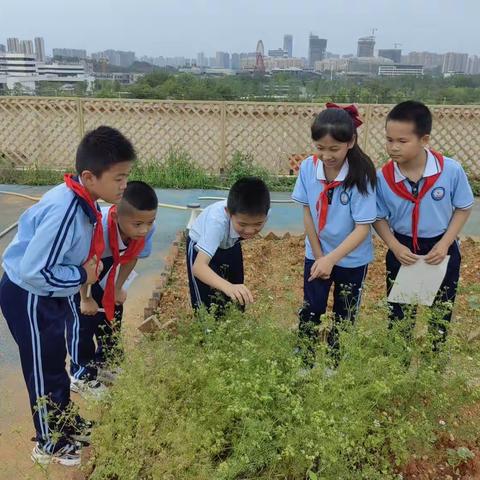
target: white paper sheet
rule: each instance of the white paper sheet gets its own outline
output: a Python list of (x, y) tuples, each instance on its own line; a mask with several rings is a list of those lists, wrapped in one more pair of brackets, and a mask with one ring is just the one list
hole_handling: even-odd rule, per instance
[(447, 255), (445, 259), (438, 265), (430, 265), (425, 262), (422, 255), (415, 264), (408, 266), (401, 266), (393, 286), (388, 297), (388, 301), (398, 303), (414, 304), (431, 306), (445, 276), (448, 262), (450, 257)]

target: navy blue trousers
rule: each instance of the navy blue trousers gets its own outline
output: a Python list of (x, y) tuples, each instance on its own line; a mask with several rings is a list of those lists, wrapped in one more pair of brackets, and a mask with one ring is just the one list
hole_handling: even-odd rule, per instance
[[(453, 305), (455, 300), (460, 272), (461, 256), (457, 241), (453, 242), (448, 251), (449, 259), (445, 276), (431, 308), (433, 313), (430, 318), (429, 326), (434, 342), (434, 348), (436, 348), (438, 342), (446, 340), (447, 332), (447, 325), (451, 321)], [(412, 305), (401, 304), (397, 303), (389, 303), (389, 325), (390, 329), (396, 321), (402, 320), (407, 316), (415, 317), (416, 313), (416, 307)], [(392, 251), (388, 250), (386, 256), (386, 272), (387, 294), (389, 294), (401, 266), (400, 262), (396, 258)], [(419, 249), (416, 254), (426, 255), (442, 237), (442, 236), (430, 238), (418, 238)], [(394, 231), (394, 235), (401, 244), (406, 246), (413, 251), (413, 240), (411, 237), (399, 234)], [(414, 324), (412, 322), (406, 333), (406, 337), (411, 337)], [(434, 310), (438, 310), (441, 314), (436, 314)]]
[[(70, 402), (70, 381), (65, 368), (66, 360), (65, 329), (66, 321), (74, 316), (75, 307), (73, 303), (73, 297), (48, 297), (35, 295), (17, 286), (4, 274), (0, 284), (0, 307), (15, 341), (18, 345), (23, 375), (28, 391), (37, 440), (45, 450), (51, 453), (56, 451), (65, 445), (67, 438), (57, 423), (61, 415), (67, 408)], [(58, 432), (58, 437), (52, 433)]]
[[(195, 243), (188, 237), (186, 250), (188, 278), (192, 307), (197, 310), (203, 304), (208, 310), (213, 303), (218, 306), (217, 313), (219, 314), (223, 313), (225, 306), (232, 301), (221, 292), (213, 289), (193, 276), (192, 269), (198, 253), (194, 247)], [(234, 284), (240, 284), (244, 283), (243, 257), (240, 241), (232, 247), (228, 249), (218, 249), (209, 264), (210, 268), (221, 277)]]
[[(77, 294), (74, 299), (76, 307), (76, 315), (67, 322), (67, 344), (70, 357), (70, 375), (76, 379), (96, 379), (98, 372), (98, 367), (102, 365), (113, 356), (122, 355), (118, 343), (124, 306), (116, 304), (114, 321), (110, 324), (103, 311), (91, 316), (80, 314), (80, 294)], [(92, 286), (92, 296), (99, 306), (99, 308), (103, 308), (102, 304), (103, 290), (97, 283)]]
[(299, 314), (299, 334), (313, 341), (317, 335), (316, 328), (320, 323), (320, 316), (326, 312), (329, 294), (332, 284), (334, 285), (334, 301), (333, 305), (334, 319), (334, 324), (327, 337), (328, 344), (333, 350), (338, 350), (338, 327), (341, 322), (347, 320), (353, 323), (356, 317), (361, 301), (362, 286), (368, 269), (368, 265), (351, 268), (334, 266), (329, 279), (316, 279), (309, 283), (308, 280), (314, 261), (309, 259), (305, 258), (304, 269), (304, 305)]

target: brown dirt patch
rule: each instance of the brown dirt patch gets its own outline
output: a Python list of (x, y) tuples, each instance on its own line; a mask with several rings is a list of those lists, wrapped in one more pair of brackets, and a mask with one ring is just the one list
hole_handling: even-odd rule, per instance
[[(287, 236), (280, 239), (273, 235), (268, 239), (260, 238), (244, 242), (242, 246), (245, 266), (245, 283), (256, 296), (264, 299), (275, 317), (290, 325), (296, 324), (296, 313), (302, 302), (303, 290), (304, 238), (299, 236)], [(455, 308), (455, 318), (462, 321), (462, 331), (466, 332), (479, 327), (478, 320), (471, 317), (471, 302), (480, 295), (480, 243), (468, 238), (461, 242), (462, 262), (459, 293)], [(157, 312), (162, 321), (180, 318), (191, 311), (187, 279), (184, 245), (181, 246), (179, 255), (175, 261), (171, 276)], [(365, 304), (374, 305), (385, 297), (385, 259), (386, 247), (375, 238), (376, 260), (370, 265), (365, 287)], [(465, 322), (471, 323), (471, 328), (465, 328)]]

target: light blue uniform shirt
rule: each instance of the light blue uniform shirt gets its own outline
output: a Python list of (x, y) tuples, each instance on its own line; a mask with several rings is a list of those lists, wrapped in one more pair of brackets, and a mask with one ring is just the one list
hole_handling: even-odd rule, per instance
[(74, 194), (65, 184), (60, 184), (44, 194), (41, 200), (23, 213), (19, 220), (18, 232), (3, 254), (3, 269), (13, 283), (34, 294), (42, 296), (66, 297), (77, 293), (86, 279), (86, 273), (82, 265), (86, 260), (90, 249), (95, 219), (85, 206), (85, 202)]
[[(109, 206), (104, 206), (106, 207), (101, 207), (102, 218), (103, 234), (104, 232), (105, 249), (102, 258), (112, 257), (112, 253), (108, 236), (108, 216)], [(138, 258), (145, 258), (150, 256), (152, 250), (153, 238), (156, 228), (155, 223), (147, 234), (145, 238), (145, 245), (143, 249), (138, 256)], [(117, 230), (119, 250), (121, 252), (127, 249), (128, 245), (125, 245), (121, 237), (119, 229), (117, 223)]]
[(194, 222), (189, 232), (189, 237), (196, 244), (195, 248), (199, 251), (203, 252), (211, 258), (214, 256), (218, 248), (223, 249), (228, 249), (235, 245), (239, 240), (241, 236), (234, 230), (229, 216), (225, 210), (227, 204), (226, 200), (213, 203), (204, 209)]
[[(372, 224), (377, 218), (375, 192), (368, 182), (368, 194), (362, 195), (355, 186), (346, 190), (341, 185), (333, 189), (332, 200), (328, 207), (327, 221), (319, 236), (321, 247), (324, 254), (328, 254), (340, 245), (355, 228), (357, 224)], [(316, 204), (320, 194), (325, 186), (321, 181), (326, 179), (322, 163), (319, 159), (315, 167), (312, 155), (301, 163), (300, 170), (292, 195), (292, 199), (305, 206), (309, 206), (316, 230), (318, 235), (318, 217), (316, 209)], [(338, 262), (338, 266), (350, 268), (358, 267), (370, 263), (373, 259), (373, 248), (371, 232), (369, 232), (367, 238), (355, 249)], [(347, 159), (343, 165), (335, 181), (344, 181), (348, 173), (349, 168)], [(305, 256), (311, 260), (315, 259), (310, 243), (307, 236), (305, 243)]]
[[(474, 200), (473, 194), (464, 170), (458, 162), (445, 156), (443, 170), (433, 186), (421, 200), (419, 210), (418, 237), (423, 238), (430, 238), (443, 235), (447, 229), (455, 209), (467, 209), (473, 206)], [(390, 228), (397, 233), (412, 237), (412, 219), (413, 203), (400, 197), (390, 189), (380, 169), (377, 173), (377, 217), (388, 221)], [(418, 191), (420, 192), (424, 183), (424, 178), (437, 174), (440, 170), (440, 166), (434, 155), (427, 150), (428, 154), (424, 174), (418, 185)], [(396, 162), (394, 166), (395, 183), (403, 182), (410, 193), (413, 189), (408, 180), (401, 172)]]

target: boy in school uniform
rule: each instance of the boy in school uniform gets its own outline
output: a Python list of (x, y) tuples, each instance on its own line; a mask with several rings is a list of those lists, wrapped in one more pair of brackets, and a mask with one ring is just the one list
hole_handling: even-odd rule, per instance
[(113, 381), (113, 376), (104, 368), (111, 357), (120, 355), (119, 336), (123, 312), (123, 305), (127, 297), (127, 291), (123, 288), (139, 258), (148, 258), (152, 249), (152, 240), (155, 229), (154, 223), (158, 206), (158, 199), (154, 190), (150, 185), (140, 181), (129, 181), (119, 204), (101, 208), (105, 247), (102, 258), (103, 268), (96, 283), (92, 286), (91, 296), (87, 296), (86, 287), (82, 287), (74, 299), (80, 314), (67, 323), (67, 344), (71, 359), (70, 368), (71, 382), (70, 389), (87, 397), (100, 397), (105, 390), (105, 385), (97, 379), (100, 368), (106, 381)]
[(253, 177), (240, 178), (231, 188), (227, 200), (214, 203), (203, 210), (191, 227), (187, 240), (187, 268), (192, 308), (199, 309), (203, 304), (208, 310), (213, 303), (220, 307), (217, 313), (221, 313), (228, 301), (238, 302), (242, 307), (253, 302), (252, 292), (244, 285), (243, 259), (240, 240), (252, 238), (262, 230), (266, 222), (270, 206), (270, 196), (268, 188), (261, 179)]
[(76, 176), (65, 174), (65, 182), (48, 191), (37, 204), (28, 209), (20, 218), (18, 232), (4, 253), (2, 265), (5, 273), (0, 283), (0, 307), (19, 349), (22, 369), (28, 392), (36, 434), (36, 444), (32, 453), (32, 460), (44, 464), (53, 462), (68, 466), (78, 465), (80, 461), (80, 448), (74, 440), (75, 429), (58, 428), (59, 418), (70, 409), (70, 380), (65, 369), (66, 354), (65, 333), (66, 322), (77, 314), (73, 298), (82, 285), (94, 283), (102, 267), (100, 260), (104, 247), (101, 215), (97, 203), (98, 198), (110, 202), (117, 202), (121, 199), (135, 156), (131, 143), (117, 130), (103, 126), (86, 134), (79, 145), (76, 156)]
[[(413, 265), (421, 255), (427, 264), (435, 265), (441, 263), (446, 255), (450, 256), (446, 273), (434, 303), (444, 314), (440, 320), (434, 313), (430, 319), (430, 330), (433, 340), (433, 350), (437, 349), (447, 336), (447, 326), (450, 321), (459, 278), (461, 257), (457, 237), (469, 216), (474, 199), (467, 177), (461, 165), (456, 161), (428, 148), (432, 123), (431, 111), (423, 104), (415, 101), (406, 101), (395, 106), (386, 118), (386, 147), (391, 159), (378, 173), (377, 194), (378, 219), (374, 227), (389, 249), (386, 256), (387, 293), (391, 289), (401, 265)], [(390, 325), (405, 318), (407, 307), (415, 312), (415, 307), (396, 303), (390, 303)], [(407, 328), (407, 337), (411, 337), (411, 328)]]

